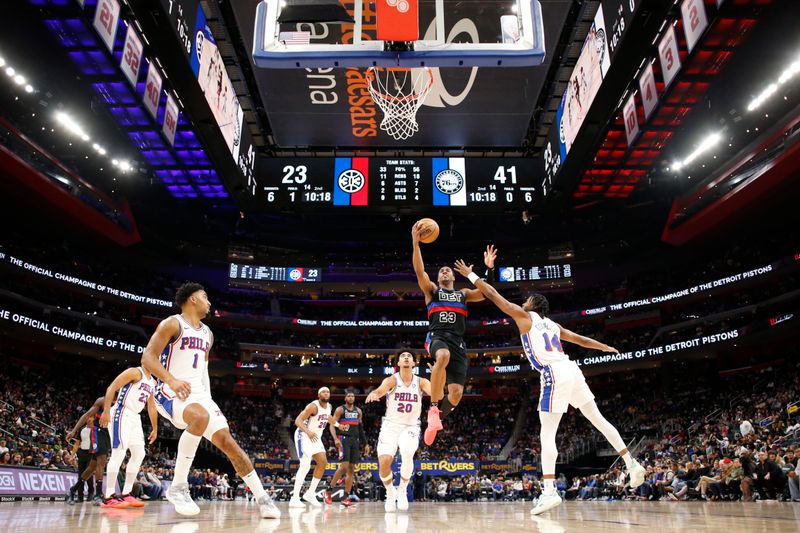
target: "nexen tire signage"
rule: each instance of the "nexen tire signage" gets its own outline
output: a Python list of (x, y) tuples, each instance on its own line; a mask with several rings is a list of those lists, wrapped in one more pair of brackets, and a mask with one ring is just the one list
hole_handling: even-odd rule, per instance
[[(365, 68), (264, 69), (252, 66), (276, 142), (281, 146), (519, 146), (523, 141), (550, 62), (549, 54), (543, 65), (531, 68), (433, 68), (433, 88), (416, 116), (421, 129), (409, 139), (397, 141), (379, 128), (383, 113), (369, 94)], [(452, 3), (446, 6), (445, 42), (496, 42), (502, 32), (500, 17), (508, 14), (508, 4)], [(287, 31), (309, 31), (311, 42), (317, 44), (351, 43), (353, 39), (353, 24), (285, 24)], [(547, 50), (554, 49), (569, 7), (569, 2), (547, 2), (542, 5)], [(256, 0), (239, 0), (231, 3), (247, 49), (252, 50)], [(435, 34), (434, 1), (421, 1), (419, 7), (420, 39), (432, 40)], [(362, 40), (376, 39), (376, 19), (373, 5), (364, 3)], [(352, 14), (355, 0), (342, 0), (342, 5)]]

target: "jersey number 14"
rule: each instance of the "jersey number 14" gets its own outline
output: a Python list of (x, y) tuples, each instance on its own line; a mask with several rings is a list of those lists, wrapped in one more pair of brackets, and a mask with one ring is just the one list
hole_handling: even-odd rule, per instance
[(555, 348), (559, 352), (563, 353), (563, 349), (559, 338), (557, 334), (553, 334), (551, 339), (549, 339), (547, 333), (542, 333), (545, 345), (545, 350), (550, 353)]

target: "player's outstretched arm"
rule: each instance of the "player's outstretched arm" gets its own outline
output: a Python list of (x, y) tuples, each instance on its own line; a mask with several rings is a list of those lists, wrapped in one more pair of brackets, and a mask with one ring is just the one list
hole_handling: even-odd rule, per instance
[(580, 346), (591, 349), (599, 350), (606, 352), (618, 353), (617, 349), (608, 345), (598, 341), (573, 332), (559, 325), (560, 331), (560, 338), (567, 341)]
[(459, 259), (455, 264), (454, 269), (463, 276), (468, 278), (485, 297), (491, 301), (502, 311), (516, 321), (521, 321), (530, 320), (528, 313), (522, 309), (519, 305), (511, 303), (498, 293), (496, 289), (489, 284), (479, 278), (473, 271), (472, 265), (466, 265), (463, 260)]
[[(488, 245), (486, 251), (484, 251), (484, 263), (487, 268), (487, 274), (491, 273), (493, 274), (497, 252), (493, 245)], [(466, 302), (475, 302), (484, 300), (486, 297), (479, 289), (462, 289), (466, 296)]]
[(396, 386), (395, 376), (389, 376), (383, 380), (380, 386), (376, 389), (371, 392), (366, 398), (365, 403), (370, 403), (378, 400), (384, 396), (391, 390)]
[(420, 243), (421, 227), (416, 222), (412, 228), (412, 239), (413, 247), (412, 262), (419, 286), (428, 301), (436, 289), (436, 285), (431, 281), (429, 276), (425, 271), (424, 265), (419, 244)]
[(180, 325), (178, 321), (175, 317), (169, 317), (161, 322), (148, 343), (142, 356), (141, 362), (143, 367), (154, 376), (168, 385), (176, 394), (180, 399), (185, 400), (191, 392), (191, 387), (189, 383), (184, 381), (178, 380), (161, 364), (160, 357), (166, 346), (180, 335)]
[(137, 381), (141, 374), (137, 368), (128, 368), (117, 376), (107, 388), (104, 398), (103, 407), (103, 414), (100, 419), (100, 427), (108, 427), (110, 420), (110, 414), (111, 406), (115, 398), (117, 392), (124, 386), (129, 383)]
[(99, 410), (103, 405), (104, 401), (104, 397), (98, 397), (95, 401), (90, 409), (83, 414), (76, 423), (72, 430), (69, 431), (66, 436), (67, 440), (69, 440), (75, 436), (91, 417), (94, 417)]
[(429, 396), (431, 396), (431, 391), (432, 389), (430, 380), (426, 378), (420, 378), (420, 388), (423, 392)]

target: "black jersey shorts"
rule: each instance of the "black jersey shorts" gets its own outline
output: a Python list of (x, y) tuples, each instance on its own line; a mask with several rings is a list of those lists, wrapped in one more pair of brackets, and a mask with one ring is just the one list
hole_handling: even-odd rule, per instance
[(97, 456), (108, 455), (111, 450), (111, 441), (109, 432), (107, 428), (95, 426), (92, 433), (92, 446), (91, 451), (93, 455)]
[(361, 457), (360, 440), (356, 437), (341, 435), (340, 439), (341, 447), (339, 455), (339, 460), (342, 462), (348, 462), (352, 464), (356, 464), (360, 462)]
[(464, 385), (467, 377), (468, 362), (465, 345), (462, 338), (435, 332), (430, 332), (426, 340), (426, 345), (429, 355), (435, 359), (435, 355), (438, 350), (444, 348), (450, 352), (450, 359), (446, 371), (446, 384), (453, 384)]

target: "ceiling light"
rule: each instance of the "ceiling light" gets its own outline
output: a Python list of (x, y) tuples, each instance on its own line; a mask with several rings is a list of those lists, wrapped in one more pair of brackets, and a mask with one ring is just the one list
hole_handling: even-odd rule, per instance
[(689, 164), (702, 154), (708, 151), (720, 141), (722, 137), (720, 133), (717, 132), (709, 135), (702, 140), (695, 150), (682, 160), (673, 162), (671, 166), (675, 172), (682, 170), (680, 169)]
[(11, 67), (9, 67), (11, 66), (7, 67), (5, 71), (6, 73), (9, 77), (13, 77), (14, 76), (16, 71)]
[(29, 84), (27, 84), (24, 88), (27, 93), (32, 93), (34, 90), (34, 88)]
[(0, 68), (2, 68), (6, 63), (5, 59), (2, 57), (0, 57)]
[(22, 75), (18, 74), (14, 77), (14, 80), (17, 85), (21, 85), (25, 84), (25, 79)]

